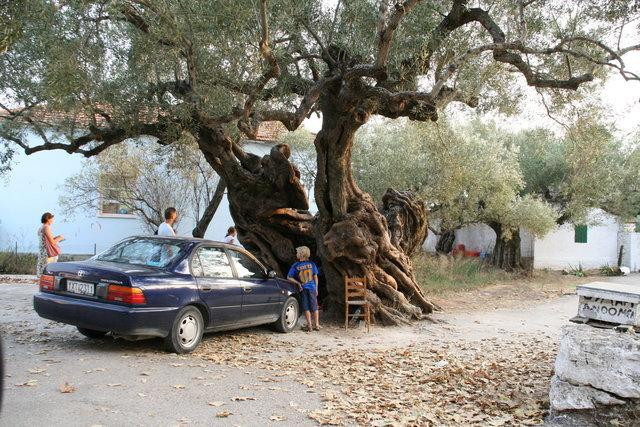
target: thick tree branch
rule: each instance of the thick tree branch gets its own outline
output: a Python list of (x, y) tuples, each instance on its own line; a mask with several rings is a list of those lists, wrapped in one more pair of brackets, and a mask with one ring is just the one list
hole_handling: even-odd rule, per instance
[(391, 48), (393, 36), (404, 16), (411, 11), (420, 0), (406, 0), (402, 3), (396, 3), (394, 11), (386, 24), (382, 21), (386, 18), (386, 7), (381, 9), (381, 19), (382, 23), (379, 27), (378, 39), (378, 50), (374, 67), (381, 68), (386, 65)]
[[(157, 123), (143, 124), (134, 129), (112, 128), (98, 128), (94, 126), (89, 126), (89, 131), (83, 135), (75, 138), (69, 138), (69, 143), (59, 142), (54, 142), (48, 138), (46, 134), (40, 136), (44, 143), (37, 145), (30, 145), (23, 140), (14, 136), (3, 133), (3, 137), (8, 139), (19, 145), (27, 155), (42, 151), (53, 150), (63, 150), (69, 153), (78, 153), (90, 158), (100, 153), (106, 149), (127, 139), (133, 138), (145, 135), (157, 137), (161, 142), (163, 134), (166, 130), (167, 124), (162, 122), (155, 122)], [(25, 120), (32, 126), (34, 126), (32, 119), (25, 117)], [(92, 147), (86, 148), (90, 143), (96, 143)]]
[(307, 92), (294, 112), (281, 109), (277, 109), (261, 111), (256, 113), (259, 121), (273, 120), (280, 121), (288, 130), (292, 131), (298, 128), (302, 122), (313, 110), (324, 89), (329, 85), (339, 79), (339, 76), (326, 77), (314, 84)]

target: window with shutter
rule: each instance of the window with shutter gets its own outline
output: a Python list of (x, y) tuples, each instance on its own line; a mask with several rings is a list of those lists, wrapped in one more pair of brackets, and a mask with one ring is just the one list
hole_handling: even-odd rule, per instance
[(575, 225), (574, 228), (575, 236), (574, 234), (574, 239), (575, 243), (587, 243), (587, 226), (585, 225)]

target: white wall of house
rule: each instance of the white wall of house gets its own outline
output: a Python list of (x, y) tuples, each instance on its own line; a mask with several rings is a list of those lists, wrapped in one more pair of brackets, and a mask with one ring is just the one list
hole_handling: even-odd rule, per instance
[(619, 224), (616, 218), (599, 210), (595, 210), (589, 219), (588, 224), (597, 221), (597, 225), (588, 225), (587, 230), (587, 243), (575, 243), (575, 230), (573, 224), (567, 224), (557, 227), (543, 238), (535, 240), (534, 249), (534, 268), (567, 269), (581, 266), (585, 269), (599, 268), (606, 265), (611, 266), (617, 266), (618, 236)]
[[(491, 253), (495, 245), (496, 237), (495, 233), (487, 224), (473, 224), (455, 231), (455, 241), (453, 246), (464, 243), (466, 250)], [(534, 239), (532, 235), (525, 230), (521, 230), (521, 255), (524, 257), (533, 257), (533, 243)], [(428, 252), (435, 252), (438, 236), (430, 231), (423, 245), (423, 249)]]
[[(464, 244), (466, 249), (470, 251), (484, 251), (490, 253), (494, 248), (496, 236), (492, 229), (488, 226), (484, 224), (474, 224), (462, 228), (455, 231), (455, 239), (454, 246), (460, 244)], [(435, 252), (438, 236), (430, 231), (423, 246), (423, 249), (428, 252)], [(438, 224), (432, 224), (437, 228)]]
[[(622, 231), (617, 218), (600, 210), (594, 210), (588, 220), (587, 235), (587, 243), (576, 243), (574, 224), (567, 224), (557, 227), (542, 238), (537, 239), (525, 230), (521, 230), (521, 253), (523, 257), (534, 257), (534, 268), (564, 269), (577, 268), (592, 269), (604, 266), (617, 266), (620, 245), (624, 245), (622, 265), (629, 266), (632, 271), (640, 271), (640, 233)], [(491, 228), (483, 224), (475, 224), (456, 231), (455, 245), (464, 244), (467, 250), (473, 250), (491, 252), (495, 244), (495, 234)], [(433, 252), (437, 241), (437, 235), (430, 233), (423, 247), (425, 250)]]
[[(48, 210), (55, 215), (55, 221), (52, 227), (54, 234), (62, 234), (67, 238), (60, 245), (64, 254), (90, 254), (104, 250), (119, 240), (132, 235), (148, 233), (139, 219), (132, 216), (105, 216), (94, 210), (87, 210), (71, 215), (60, 208), (59, 199), (65, 179), (81, 171), (84, 157), (77, 154), (71, 154), (61, 151), (44, 151), (27, 156), (23, 154), (16, 154), (12, 170), (0, 179), (0, 201), (3, 208), (0, 217), (0, 251), (13, 250), (17, 247), (19, 252), (36, 252), (38, 247), (36, 232), (40, 225), (40, 216)], [(227, 230), (233, 223), (225, 195), (204, 237), (214, 240), (223, 240)], [(195, 223), (188, 212), (183, 212), (177, 227), (178, 235), (190, 236)], [(247, 151), (260, 155), (266, 154), (271, 148), (271, 144), (259, 142), (247, 142), (244, 147)]]

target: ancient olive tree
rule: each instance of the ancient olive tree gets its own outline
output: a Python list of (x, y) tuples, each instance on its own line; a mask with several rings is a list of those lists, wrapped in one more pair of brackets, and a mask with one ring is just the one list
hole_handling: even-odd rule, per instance
[[(542, 90), (575, 91), (614, 69), (630, 80), (637, 77), (625, 68), (622, 56), (638, 46), (626, 44), (607, 46), (618, 39), (611, 31), (635, 20), (634, 2), (584, 1), (576, 6), (538, 1), (511, 1), (471, 4), (464, 0), (441, 2), (408, 0), (402, 2), (340, 1), (330, 8), (320, 1), (223, 1), (159, 2), (144, 0), (89, 1), (60, 3), (23, 0), (9, 3), (8, 21), (16, 29), (2, 58), (0, 75), (5, 111), (1, 132), (7, 143), (28, 153), (55, 148), (92, 156), (117, 143), (141, 135), (155, 136), (161, 144), (169, 144), (185, 131), (193, 135), (206, 159), (227, 184), (231, 210), (242, 243), (278, 272), (292, 260), (294, 245), (309, 244), (322, 265), (328, 291), (327, 307), (340, 306), (343, 277), (367, 275), (372, 283), (369, 298), (378, 317), (388, 324), (421, 317), (435, 308), (424, 296), (412, 272), (411, 263), (398, 242), (393, 243), (384, 217), (377, 209), (373, 199), (358, 187), (351, 170), (351, 155), (356, 131), (374, 115), (423, 121), (437, 120), (439, 111), (452, 101), (487, 108), (518, 90), (511, 89), (517, 80)], [(314, 196), (319, 212), (313, 222), (298, 171), (289, 161), (290, 149), (279, 145), (262, 159), (245, 152), (231, 137), (234, 127), (251, 137), (261, 120), (279, 120), (290, 130), (296, 129), (307, 115), (315, 111), (322, 113), (322, 128), (315, 138), (317, 165)], [(38, 110), (67, 112), (66, 118), (55, 123), (34, 119)], [(25, 128), (42, 138), (37, 145), (25, 138)], [(85, 117), (84, 126), (78, 126), (78, 116)]]

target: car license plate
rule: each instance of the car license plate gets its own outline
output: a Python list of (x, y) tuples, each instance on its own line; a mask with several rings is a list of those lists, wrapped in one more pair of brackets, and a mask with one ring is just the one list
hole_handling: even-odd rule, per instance
[(67, 292), (84, 295), (94, 295), (94, 284), (82, 282), (67, 280), (66, 289), (67, 287)]

